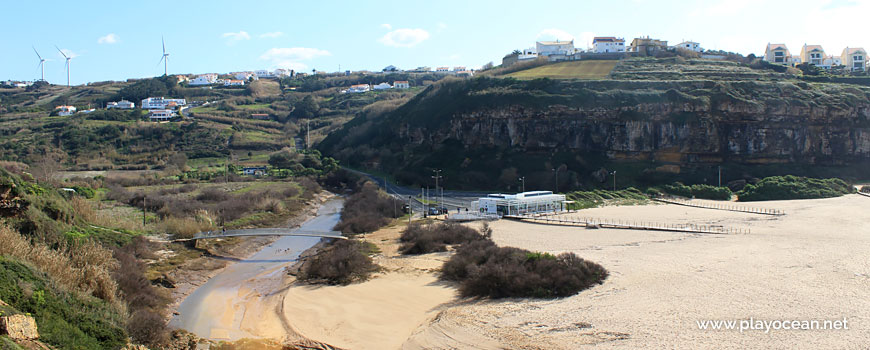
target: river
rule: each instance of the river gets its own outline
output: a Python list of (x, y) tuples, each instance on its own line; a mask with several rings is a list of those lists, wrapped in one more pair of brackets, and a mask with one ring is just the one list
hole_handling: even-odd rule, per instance
[[(241, 260), (229, 266), (198, 288), (181, 302), (177, 315), (170, 322), (171, 327), (187, 330), (201, 337), (220, 340), (235, 340), (243, 338), (257, 338), (276, 332), (278, 320), (263, 317), (274, 314), (274, 310), (264, 310), (265, 305), (273, 305), (263, 299), (276, 296), (282, 287), (284, 268), (295, 262), (303, 251), (318, 243), (321, 238), (284, 236), (248, 258)], [(299, 230), (314, 231), (331, 231), (338, 221), (343, 203), (342, 199), (333, 199), (323, 204), (318, 210), (317, 215), (304, 223)]]

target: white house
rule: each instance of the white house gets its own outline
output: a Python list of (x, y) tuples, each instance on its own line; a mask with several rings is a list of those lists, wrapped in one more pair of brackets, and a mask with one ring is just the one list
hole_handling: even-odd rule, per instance
[(770, 63), (786, 65), (789, 64), (789, 59), (791, 55), (788, 49), (785, 44), (771, 44), (769, 43), (765, 50), (764, 61), (770, 62)]
[(370, 91), (370, 86), (367, 84), (359, 84), (357, 85), (353, 85), (348, 89), (347, 90), (348, 93), (362, 93)]
[(520, 61), (537, 59), (538, 55), (534, 48), (528, 48), (526, 49), (521, 51), (520, 55), (518, 55), (517, 60)]
[(277, 68), (273, 73), (274, 76), (279, 77), (284, 77), (291, 76), (292, 78), (294, 71), (292, 70), (284, 69), (282, 68)]
[(186, 105), (186, 99), (168, 99), (161, 97), (148, 97), (150, 98), (143, 99), (140, 104), (142, 109), (166, 109), (168, 106), (173, 105), (182, 106)]
[(609, 37), (595, 37), (593, 40), (593, 53), (599, 53), (626, 52), (625, 44), (625, 40), (623, 38)]
[(547, 56), (556, 54), (560, 54), (569, 55), (574, 53), (575, 51), (573, 40), (569, 41), (561, 41), (558, 40), (554, 41), (540, 41), (536, 42), (536, 51), (538, 56)]
[(232, 74), (236, 80), (242, 80), (246, 81), (253, 78), (257, 78), (256, 77), (253, 73), (254, 72), (237, 72)]
[(125, 100), (120, 100), (122, 101), (115, 102), (111, 102), (107, 103), (106, 108), (109, 109), (131, 109), (135, 108), (135, 103)]
[(843, 65), (839, 56), (828, 56), (822, 60), (822, 64), (818, 66), (827, 69), (829, 69), (833, 67)]
[(67, 105), (60, 105), (62, 106), (58, 106), (54, 109), (58, 110), (58, 115), (61, 116), (68, 116), (73, 114), (76, 113), (76, 107)]
[(551, 191), (530, 191), (514, 194), (490, 194), (486, 197), (480, 198), (476, 201), (472, 202), (472, 208), (476, 211), (486, 214), (509, 215), (521, 215), (559, 211), (564, 211), (568, 202), (565, 195), (555, 194)]
[(702, 52), (703, 50), (700, 45), (699, 43), (691, 41), (685, 41), (675, 45), (675, 48), (679, 49), (683, 49), (696, 52)]
[(866, 51), (862, 48), (852, 48), (847, 47), (843, 51), (841, 55), (842, 64), (845, 65), (848, 70), (853, 71), (864, 71), (866, 67), (867, 57)]
[(410, 86), (408, 81), (396, 81), (393, 83), (393, 87), (397, 89), (408, 89)]
[(825, 56), (825, 52), (821, 45), (808, 45), (804, 44), (801, 50), (800, 56), (802, 62), (806, 62), (812, 65), (819, 66), (823, 66)]
[(274, 73), (270, 72), (267, 70), (257, 70), (253, 73), (259, 78), (273, 78), (275, 77)]
[(449, 73), (449, 67), (437, 67), (435, 71), (437, 73)]
[(175, 112), (173, 110), (161, 109), (150, 110), (148, 116), (150, 121), (156, 121), (154, 122), (164, 121), (168, 121), (175, 116)]
[(210, 73), (209, 74), (205, 74), (197, 76), (196, 78), (189, 81), (187, 85), (196, 86), (216, 84), (218, 78), (218, 74)]
[(376, 90), (385, 90), (390, 89), (393, 87), (388, 83), (384, 82), (373, 86), (373, 89)]
[(389, 73), (392, 72), (398, 72), (399, 70), (398, 68), (392, 65), (390, 65), (386, 67), (381, 71)]
[(245, 81), (243, 80), (225, 80), (223, 84), (225, 86), (243, 86), (245, 85)]

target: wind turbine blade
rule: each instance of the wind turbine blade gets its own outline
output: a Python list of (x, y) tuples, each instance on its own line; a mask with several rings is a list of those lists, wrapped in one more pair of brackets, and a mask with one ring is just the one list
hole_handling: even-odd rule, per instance
[(165, 56), (162, 56), (161, 58), (155, 66), (156, 67), (160, 65), (162, 62), (163, 64), (163, 62), (165, 58)]
[(165, 47), (165, 41), (163, 37), (161, 37), (162, 44), (163, 54), (165, 55), (166, 52)]
[(35, 52), (40, 60), (41, 61), (43, 60), (41, 56), (35, 48), (34, 46), (33, 48), (34, 52)]
[(60, 48), (55, 45), (55, 46), (57, 49), (61, 54), (61, 55), (67, 59), (69, 59), (69, 57), (65, 54), (63, 52)]

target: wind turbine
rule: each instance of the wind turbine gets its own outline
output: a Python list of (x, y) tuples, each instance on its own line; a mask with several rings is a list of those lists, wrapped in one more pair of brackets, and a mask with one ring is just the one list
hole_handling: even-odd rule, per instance
[(161, 37), (163, 52), (161, 59), (158, 63), (164, 63), (164, 76), (168, 76), (168, 69), (167, 67), (169, 54), (166, 52), (165, 45), (165, 41), (163, 37)]
[(46, 60), (47, 59), (43, 59), (36, 49), (33, 47), (34, 52), (36, 53), (40, 61), (37, 68), (41, 68), (41, 81), (45, 81), (44, 76), (44, 63)]
[(67, 77), (68, 79), (67, 85), (69, 88), (70, 84), (70, 64), (72, 57), (68, 56), (60, 49), (56, 46), (57, 49), (64, 58), (65, 56), (66, 62)]

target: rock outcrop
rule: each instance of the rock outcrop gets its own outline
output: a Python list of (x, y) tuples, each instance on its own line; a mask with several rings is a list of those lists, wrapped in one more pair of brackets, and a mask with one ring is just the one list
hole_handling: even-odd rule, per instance
[(0, 334), (8, 335), (12, 340), (33, 340), (39, 338), (36, 322), (34, 318), (30, 316), (19, 314), (15, 315), (5, 316), (0, 317)]

